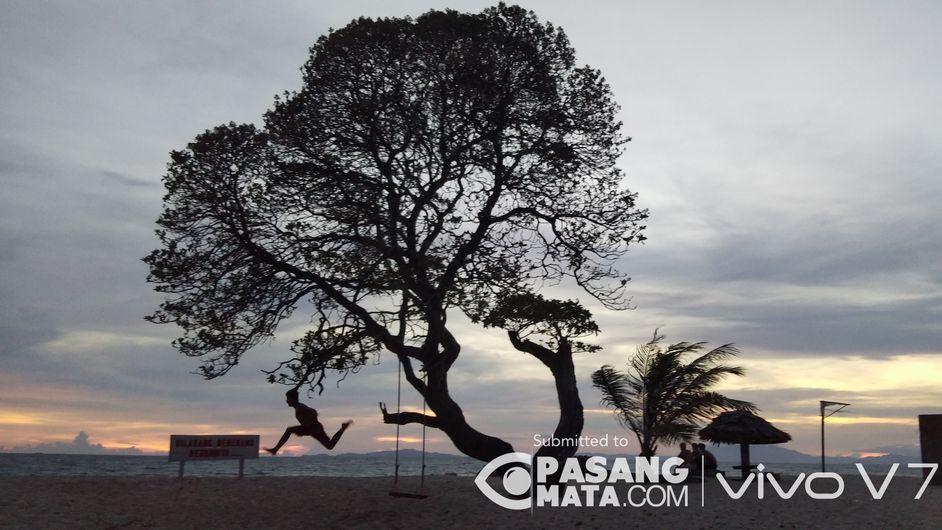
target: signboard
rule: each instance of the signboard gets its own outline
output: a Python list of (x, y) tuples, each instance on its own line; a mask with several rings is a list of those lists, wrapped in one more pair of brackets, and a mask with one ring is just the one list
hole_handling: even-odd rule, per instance
[(170, 435), (169, 461), (180, 461), (179, 476), (183, 476), (185, 462), (196, 460), (239, 460), (239, 478), (243, 475), (244, 459), (258, 459), (260, 435)]
[(169, 461), (176, 461), (213, 459), (214, 460), (259, 458), (259, 435), (170, 435), (170, 442)]

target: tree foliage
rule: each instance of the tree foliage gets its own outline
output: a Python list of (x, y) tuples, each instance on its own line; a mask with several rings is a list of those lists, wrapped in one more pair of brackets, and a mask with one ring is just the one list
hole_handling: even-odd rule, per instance
[(535, 340), (551, 350), (557, 350), (564, 346), (574, 353), (599, 351), (600, 346), (583, 342), (576, 339), (598, 334), (599, 330), (590, 313), (578, 301), (568, 300), (546, 299), (537, 293), (523, 292), (498, 298), (492, 310), (482, 321), (485, 326), (505, 329), (517, 340)]
[[(477, 437), (467, 429), (461, 410), (448, 396), (447, 373), (461, 347), (448, 325), (449, 310), (480, 316), (491, 312), (499, 295), (532, 291), (549, 282), (571, 280), (609, 307), (623, 307), (627, 277), (613, 266), (632, 243), (641, 241), (646, 212), (635, 207), (635, 195), (623, 187), (616, 161), (625, 142), (611, 90), (597, 69), (576, 66), (573, 51), (562, 29), (540, 23), (532, 12), (502, 4), (477, 14), (433, 10), (418, 18), (359, 19), (318, 39), (304, 67), (302, 90), (277, 98), (262, 127), (230, 123), (207, 131), (173, 156), (164, 180), (167, 191), (157, 233), (163, 246), (146, 257), (152, 283), (167, 297), (152, 321), (177, 324), (184, 332), (175, 343), (182, 353), (202, 359), (202, 372), (208, 379), (227, 373), (251, 347), (274, 336), (278, 324), (299, 309), (312, 314), (319, 327), (293, 345), (294, 356), (270, 374), (275, 382), (319, 384), (325, 369), (356, 370), (373, 351), (393, 351), (413, 387), (424, 395), (451, 439)], [(479, 440), (462, 444), (480, 456), (477, 446), (496, 446)], [(416, 361), (427, 372), (427, 383), (415, 374)]]
[[(682, 441), (692, 441), (699, 428), (699, 422), (708, 420), (720, 412), (732, 409), (756, 410), (755, 404), (730, 398), (710, 389), (728, 375), (744, 375), (744, 368), (721, 363), (740, 352), (731, 344), (725, 344), (701, 354), (707, 345), (702, 342), (694, 343), (680, 342), (663, 347), (659, 342), (665, 338), (656, 331), (652, 340), (638, 348), (629, 361), (626, 371), (621, 372), (606, 364), (592, 374), (593, 385), (602, 392), (602, 405), (614, 409), (620, 423), (635, 434), (641, 447), (641, 456), (654, 456), (661, 442), (670, 444)], [(688, 355), (697, 355), (689, 362), (683, 361)]]

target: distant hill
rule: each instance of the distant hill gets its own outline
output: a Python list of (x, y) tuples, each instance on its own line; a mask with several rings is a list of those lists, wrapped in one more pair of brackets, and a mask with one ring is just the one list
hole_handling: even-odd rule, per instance
[[(921, 456), (894, 454), (887, 454), (887, 455), (863, 458), (843, 458), (842, 460), (853, 462), (857, 462), (881, 464), (886, 464), (899, 463), (901, 464), (923, 462)], [(829, 461), (831, 460), (829, 456)]]
[[(820, 455), (810, 455), (775, 445), (751, 445), (750, 450), (750, 460), (754, 463), (787, 464), (812, 464), (820, 462)], [(883, 456), (863, 458), (827, 456), (827, 463), (854, 463), (858, 462), (880, 464), (920, 462), (920, 456), (895, 454), (888, 454)], [(311, 453), (301, 456), (305, 458), (331, 459), (338, 458), (371, 458), (387, 460), (395, 460), (396, 452), (392, 450), (361, 453)], [(738, 464), (740, 460), (740, 449), (738, 445), (707, 446), (716, 457), (718, 461), (725, 464)], [(464, 455), (430, 452), (425, 452), (426, 460), (441, 459), (471, 459)], [(421, 450), (409, 449), (400, 449), (399, 459), (419, 459), (422, 455)], [(673, 452), (665, 452), (659, 456), (674, 456)], [(601, 455), (611, 458), (615, 455)], [(633, 455), (616, 455), (618, 456), (635, 456)]]
[[(820, 456), (814, 456), (802, 453), (797, 451), (774, 445), (750, 445), (750, 459), (754, 462), (783, 463), (812, 463), (820, 461)], [(713, 453), (719, 462), (734, 462), (738, 463), (740, 460), (740, 445), (720, 445), (718, 446), (707, 446), (708, 450)]]
[[(386, 451), (379, 451), (363, 453), (309, 453), (301, 456), (308, 458), (337, 458), (350, 457), (365, 458), (388, 459), (394, 459), (396, 455), (396, 451), (392, 450)], [(399, 458), (421, 458), (423, 451), (412, 449), (401, 449), (399, 452)], [(430, 452), (425, 452), (426, 459), (433, 458), (469, 458), (464, 455)]]
[[(754, 463), (760, 462), (764, 463), (809, 464), (820, 462), (820, 455), (810, 455), (775, 445), (750, 445), (750, 460)], [(858, 457), (843, 457), (827, 456), (827, 463), (854, 463), (859, 462), (881, 464), (920, 462), (920, 456), (897, 454), (888, 454), (883, 456), (862, 458)], [(714, 454), (719, 462), (728, 463), (740, 463), (740, 447), (736, 445), (721, 445), (719, 446), (707, 446), (708, 450)]]

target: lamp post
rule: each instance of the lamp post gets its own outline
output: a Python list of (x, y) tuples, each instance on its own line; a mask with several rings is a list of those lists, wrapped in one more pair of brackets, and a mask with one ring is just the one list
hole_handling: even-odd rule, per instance
[[(821, 400), (820, 403), (821, 425), (821, 471), (825, 472), (825, 418), (837, 413), (851, 404)], [(837, 406), (838, 408), (831, 410), (829, 414), (825, 415), (826, 409), (833, 406)]]

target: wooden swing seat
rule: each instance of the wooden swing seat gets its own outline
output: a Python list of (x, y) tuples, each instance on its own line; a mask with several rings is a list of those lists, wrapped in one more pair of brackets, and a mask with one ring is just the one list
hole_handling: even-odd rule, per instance
[(393, 489), (389, 493), (390, 496), (395, 497), (415, 499), (424, 499), (428, 497), (428, 494), (423, 493), (419, 493), (407, 492)]

